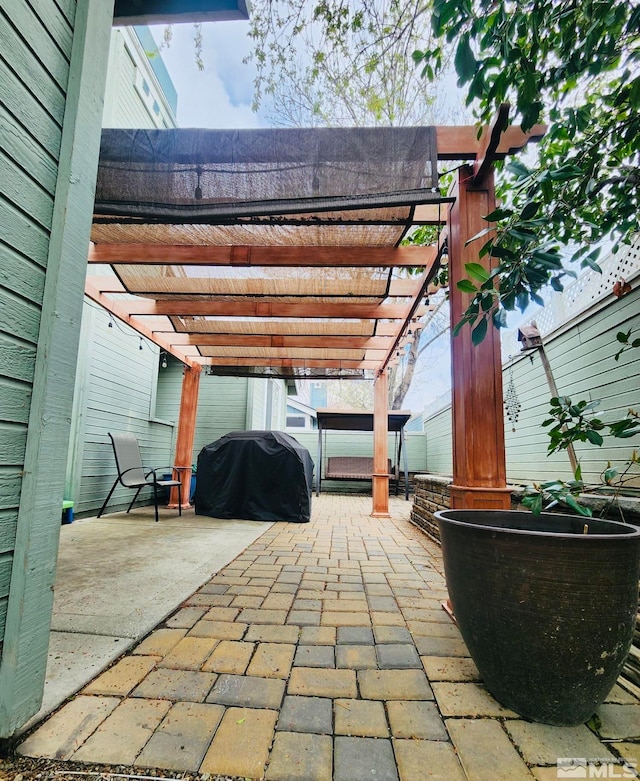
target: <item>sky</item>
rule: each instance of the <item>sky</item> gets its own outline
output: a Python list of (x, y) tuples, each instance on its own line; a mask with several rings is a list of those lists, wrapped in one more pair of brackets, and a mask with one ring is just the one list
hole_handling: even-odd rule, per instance
[[(179, 127), (226, 128), (252, 128), (265, 123), (251, 109), (254, 73), (253, 67), (242, 62), (243, 58), (251, 52), (251, 42), (247, 35), (250, 23), (244, 21), (202, 24), (204, 70), (200, 72), (195, 61), (194, 26), (190, 24), (172, 25), (172, 40), (169, 46), (161, 48), (161, 55), (178, 93), (178, 108), (177, 118)], [(157, 42), (162, 42), (165, 26), (157, 26), (150, 28)]]

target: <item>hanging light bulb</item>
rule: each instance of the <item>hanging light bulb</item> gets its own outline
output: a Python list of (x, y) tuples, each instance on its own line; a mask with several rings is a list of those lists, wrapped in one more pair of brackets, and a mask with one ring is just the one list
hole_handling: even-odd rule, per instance
[(139, 350), (142, 351), (143, 349), (143, 344), (142, 337), (139, 337)]
[(161, 362), (161, 366), (164, 370), (165, 369), (169, 366), (168, 365), (166, 353), (163, 353), (162, 356)]

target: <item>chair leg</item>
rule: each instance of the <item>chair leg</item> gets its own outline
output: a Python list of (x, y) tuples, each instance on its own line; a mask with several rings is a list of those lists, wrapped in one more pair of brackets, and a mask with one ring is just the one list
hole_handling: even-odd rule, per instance
[(104, 511), (120, 479), (116, 479), (107, 496), (105, 500), (96, 517), (99, 518)]
[(139, 486), (126, 512), (129, 513), (133, 506), (133, 505), (137, 498), (143, 486)]
[(179, 515), (181, 518), (182, 512), (182, 485), (180, 482), (177, 487), (178, 489), (178, 503)]
[(158, 503), (157, 487), (157, 483), (155, 478), (155, 474), (154, 472), (153, 488), (154, 500), (155, 516), (155, 520), (156, 524), (159, 520)]

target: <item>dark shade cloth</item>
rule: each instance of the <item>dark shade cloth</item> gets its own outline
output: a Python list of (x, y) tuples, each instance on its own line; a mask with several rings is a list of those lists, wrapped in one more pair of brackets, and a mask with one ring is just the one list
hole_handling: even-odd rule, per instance
[(228, 434), (203, 448), (198, 456), (195, 501), (195, 514), (227, 519), (232, 518), (261, 521), (282, 521), (304, 523), (310, 521), (312, 482), (314, 464), (308, 450), (287, 434), (276, 431), (236, 431)]

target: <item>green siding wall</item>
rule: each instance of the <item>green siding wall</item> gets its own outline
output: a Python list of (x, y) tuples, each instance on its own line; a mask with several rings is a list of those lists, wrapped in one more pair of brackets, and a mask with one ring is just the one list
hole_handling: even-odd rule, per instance
[(426, 469), (428, 473), (444, 475), (451, 475), (453, 470), (453, 453), (451, 407), (450, 405), (423, 423), (424, 424), (426, 439)]
[[(209, 376), (203, 373), (200, 380), (193, 454), (194, 463), (201, 449), (230, 431), (246, 429), (248, 379)], [(173, 421), (177, 424), (182, 386), (182, 364), (169, 356), (167, 369), (160, 369), (156, 401), (156, 416), (161, 419)]]
[[(640, 292), (637, 287), (631, 293), (620, 300), (615, 299), (604, 308), (600, 308), (551, 338), (545, 339), (545, 348), (559, 393), (577, 400), (602, 400), (597, 413), (605, 422), (625, 415), (628, 408), (640, 402), (640, 350), (631, 350), (615, 362), (614, 356), (619, 346), (616, 340), (616, 332), (630, 329), (640, 332)], [(565, 452), (546, 457), (548, 438), (540, 425), (547, 416), (551, 396), (538, 354), (534, 354), (532, 362), (526, 355), (513, 364), (513, 378), (522, 409), (514, 433), (508, 423), (505, 429), (507, 448), (507, 471), (509, 480), (520, 483), (559, 477), (572, 477), (568, 458)], [(589, 482), (597, 482), (608, 461), (620, 464), (633, 449), (640, 447), (640, 438), (622, 440), (606, 437), (602, 448), (576, 442), (576, 454), (581, 463), (584, 479)], [(503, 378), (508, 383), (508, 371)]]
[(35, 3), (36, 11), (26, 3), (8, 2), (0, 7), (0, 127), (2, 131), (2, 149), (0, 156), (0, 645), (4, 634), (13, 548), (15, 540), (37, 348), (52, 220), (65, 105), (65, 93), (70, 64), (75, 2), (60, 3), (66, 14), (57, 13), (52, 3)]
[[(116, 477), (115, 463), (108, 432), (113, 431), (128, 431), (135, 434), (139, 442), (144, 464), (152, 468), (172, 464), (175, 435), (173, 423), (157, 419), (156, 386), (159, 374), (159, 350), (123, 323), (112, 321), (106, 312), (85, 302), (75, 395), (74, 426), (75, 442), (71, 449), (67, 468), (66, 497), (74, 500), (76, 514), (93, 515), (98, 511)], [(117, 487), (107, 509), (112, 512), (126, 509), (133, 495), (131, 490)], [(139, 502), (150, 502), (151, 490), (140, 493)], [(173, 401), (172, 420), (177, 417), (179, 395)]]
[[(559, 392), (576, 400), (602, 400), (597, 414), (604, 422), (624, 416), (628, 408), (638, 404), (640, 389), (640, 349), (626, 352), (616, 363), (614, 356), (619, 346), (616, 340), (616, 332), (631, 329), (640, 333), (640, 292), (637, 287), (623, 299), (610, 301), (604, 306), (597, 306), (576, 321), (545, 338), (545, 348)], [(524, 354), (513, 362), (512, 373), (518, 399), (522, 406), (513, 432), (511, 422), (505, 419), (505, 433), (507, 460), (507, 477), (510, 482), (525, 484), (559, 477), (567, 479), (571, 477), (571, 469), (566, 452), (547, 456), (548, 437), (541, 425), (548, 413), (551, 396), (539, 355), (534, 352), (532, 358)], [(622, 440), (606, 437), (602, 448), (576, 443), (576, 454), (581, 463), (584, 481), (596, 483), (608, 460), (617, 465), (624, 461), (632, 450), (640, 446), (639, 438)], [(449, 407), (424, 422), (427, 435), (427, 470), (432, 473), (450, 475), (452, 471), (451, 440), (451, 408)], [(511, 377), (508, 367), (503, 370), (503, 382), (505, 389)]]
[(113, 3), (108, 0), (9, 0), (0, 6), (0, 127), (2, 134), (0, 165), (0, 430), (0, 542), (4, 550), (0, 554), (0, 737), (8, 737), (39, 709), (44, 684), (64, 480), (64, 454), (67, 448), (84, 279), (100, 139), (100, 123)]

